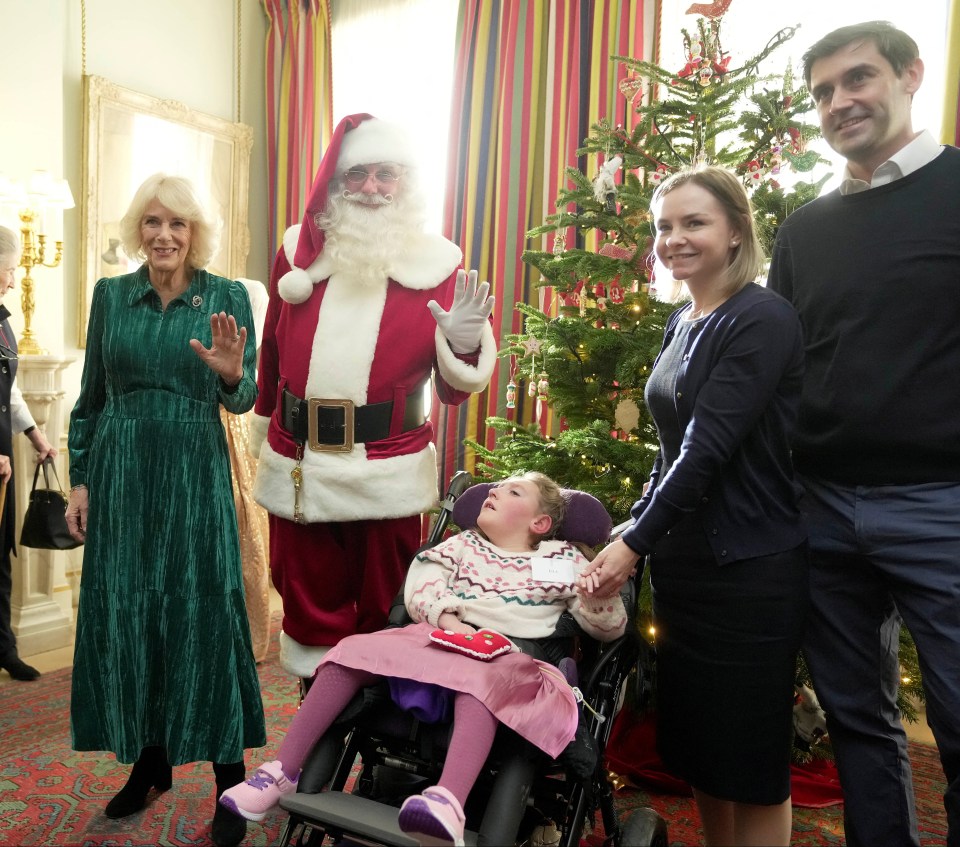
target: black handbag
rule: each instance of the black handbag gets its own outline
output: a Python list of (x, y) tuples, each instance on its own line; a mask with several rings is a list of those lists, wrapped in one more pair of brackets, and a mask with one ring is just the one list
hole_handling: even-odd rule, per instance
[[(36, 467), (29, 503), (25, 514), (19, 544), (25, 547), (44, 549), (65, 550), (76, 548), (82, 544), (70, 535), (65, 518), (67, 497), (62, 490), (53, 460), (49, 457)], [(43, 470), (45, 488), (37, 489), (38, 481), (41, 465)], [(51, 488), (48, 473), (48, 465), (52, 469), (57, 488)]]

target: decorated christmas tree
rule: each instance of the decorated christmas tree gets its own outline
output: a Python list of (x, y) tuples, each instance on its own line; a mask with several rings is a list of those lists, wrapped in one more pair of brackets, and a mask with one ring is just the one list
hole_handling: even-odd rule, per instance
[[(591, 175), (571, 168), (556, 202), (557, 212), (527, 235), (532, 239), (552, 238), (551, 249), (530, 249), (522, 258), (540, 271), (543, 309), (518, 302), (524, 321), (524, 333), (509, 336), (501, 355), (512, 361), (505, 416), (487, 419), (498, 436), (495, 449), (470, 441), (478, 456), (477, 475), (492, 480), (525, 470), (540, 470), (569, 487), (591, 492), (605, 504), (616, 522), (628, 518), (630, 506), (639, 498), (658, 448), (656, 429), (642, 399), (646, 381), (662, 342), (666, 319), (677, 306), (678, 288), (663, 269), (657, 277), (651, 251), (650, 199), (658, 184), (676, 170), (700, 163), (724, 165), (740, 175), (752, 198), (760, 237), (769, 254), (778, 226), (796, 208), (817, 196), (829, 175), (816, 180), (805, 177), (823, 159), (806, 144), (820, 135), (818, 127), (803, 120), (814, 108), (807, 90), (796, 84), (789, 64), (780, 74), (759, 75), (759, 65), (794, 35), (796, 27), (779, 30), (758, 53), (741, 62), (726, 52), (721, 44), (721, 18), (699, 18), (691, 31), (681, 30), (686, 64), (671, 69), (628, 57), (614, 56), (630, 70), (619, 91), (634, 108), (632, 127), (596, 122), (578, 153), (599, 164)], [(900, 706), (908, 720), (917, 717), (911, 696), (922, 697), (915, 648), (906, 635), (901, 653), (904, 670)], [(555, 427), (545, 432), (539, 420), (525, 425), (510, 417), (520, 390), (552, 410)], [(799, 679), (810, 679), (801, 664)], [(641, 597), (641, 610), (650, 608)]]
[[(499, 436), (493, 451), (471, 441), (479, 456), (478, 474), (496, 479), (521, 468), (534, 468), (599, 497), (617, 520), (625, 518), (647, 478), (657, 447), (656, 430), (642, 400), (646, 379), (662, 341), (665, 321), (675, 307), (663, 278), (652, 280), (650, 198), (660, 181), (674, 171), (702, 161), (723, 165), (739, 172), (752, 195), (765, 244), (769, 247), (778, 226), (791, 210), (816, 196), (823, 182), (798, 182), (788, 190), (779, 181), (786, 170), (808, 172), (822, 159), (805, 145), (819, 130), (801, 119), (813, 107), (806, 90), (795, 86), (791, 69), (774, 76), (758, 76), (758, 65), (793, 35), (794, 29), (780, 30), (760, 52), (739, 65), (721, 48), (721, 19), (699, 18), (693, 32), (681, 31), (687, 63), (675, 70), (627, 57), (613, 57), (629, 68), (619, 90), (636, 111), (632, 129), (602, 121), (594, 125), (578, 153), (600, 163), (595, 175), (567, 169), (568, 185), (560, 189), (556, 213), (527, 235), (532, 239), (553, 236), (551, 250), (526, 250), (522, 259), (538, 269), (545, 297), (543, 311), (523, 302), (516, 305), (524, 317), (524, 333), (509, 336), (502, 354), (512, 359), (515, 376), (508, 391), (507, 409), (514, 405), (510, 393), (525, 390), (549, 406), (560, 423), (555, 433), (544, 433), (538, 423), (522, 426), (507, 417), (487, 420)], [(651, 281), (660, 289), (659, 297), (651, 296)]]

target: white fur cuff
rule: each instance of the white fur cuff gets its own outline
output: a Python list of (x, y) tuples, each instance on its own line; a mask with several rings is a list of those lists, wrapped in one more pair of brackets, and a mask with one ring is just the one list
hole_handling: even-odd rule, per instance
[(456, 357), (446, 338), (438, 327), (435, 336), (439, 373), (450, 386), (458, 390), (473, 393), (481, 391), (488, 386), (496, 361), (497, 348), (491, 325), (487, 323), (483, 330), (480, 343), (480, 352), (476, 367), (469, 364)]

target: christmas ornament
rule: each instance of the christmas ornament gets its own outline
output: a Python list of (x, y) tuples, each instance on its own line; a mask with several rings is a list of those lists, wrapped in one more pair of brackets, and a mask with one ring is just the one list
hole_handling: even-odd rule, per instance
[(531, 378), (528, 384), (528, 396), (532, 398), (537, 395), (537, 384), (535, 380)]
[(616, 202), (617, 190), (615, 180), (615, 176), (623, 161), (621, 156), (614, 156), (605, 161), (594, 180), (594, 196), (596, 200), (604, 205), (605, 211), (611, 214), (616, 214)]
[(634, 76), (626, 78), (620, 81), (618, 88), (628, 102), (631, 102), (639, 97), (642, 93), (642, 83), (643, 81), (641, 77)]
[(624, 300), (624, 289), (619, 283), (619, 276), (613, 281), (611, 282), (608, 293), (611, 301), (615, 304), (621, 304)]
[(506, 388), (506, 409), (512, 409), (516, 408), (517, 386), (515, 382), (511, 379)]
[(686, 14), (692, 14), (709, 18), (714, 19), (721, 17), (727, 10), (733, 0), (714, 0), (710, 3), (697, 3), (693, 4), (687, 8)]
[(656, 170), (649, 175), (651, 181), (655, 186), (668, 176), (667, 167), (662, 164), (657, 166)]
[(579, 308), (581, 305), (581, 293), (584, 284), (582, 280), (570, 291), (566, 292), (563, 296), (564, 305), (573, 308)]
[(544, 370), (540, 374), (536, 385), (537, 399), (542, 402), (546, 402), (548, 398), (549, 386), (548, 375)]
[(554, 237), (553, 250), (553, 254), (555, 258), (559, 258), (565, 253), (565, 237), (563, 233), (558, 232)]
[(542, 344), (541, 340), (535, 337), (531, 337), (524, 340), (523, 345), (525, 351), (525, 355), (535, 355), (540, 352)]
[(618, 403), (616, 407), (614, 419), (619, 429), (627, 433), (638, 427), (640, 416), (640, 411), (636, 403), (628, 397), (623, 397)]
[(620, 244), (609, 242), (602, 245), (599, 250), (599, 255), (624, 261), (630, 261), (634, 256), (636, 248), (630, 249)]
[(771, 150), (770, 165), (770, 172), (773, 174), (779, 174), (782, 161), (782, 146), (778, 144), (772, 146)]

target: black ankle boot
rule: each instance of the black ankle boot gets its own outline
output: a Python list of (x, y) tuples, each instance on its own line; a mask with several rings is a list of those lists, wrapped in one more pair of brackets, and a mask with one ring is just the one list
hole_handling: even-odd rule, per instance
[(105, 816), (114, 819), (122, 818), (141, 810), (145, 804), (147, 795), (153, 786), (160, 792), (168, 790), (172, 784), (172, 769), (166, 758), (166, 753), (162, 747), (144, 747), (124, 787), (109, 801), (105, 809)]
[(245, 775), (245, 766), (243, 760), (239, 762), (226, 764), (213, 762), (216, 785), (215, 811), (211, 827), (211, 839), (217, 847), (234, 847), (242, 841), (246, 834), (246, 820), (232, 812), (218, 802), (221, 794), (227, 789), (244, 781)]

